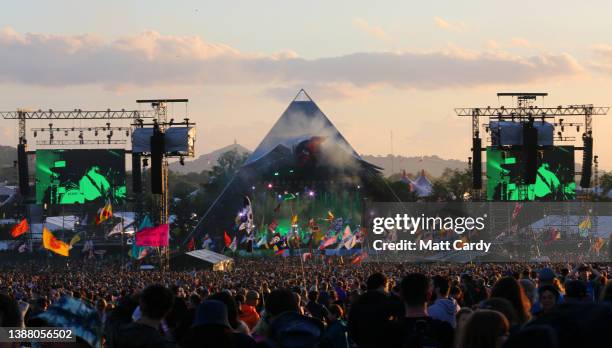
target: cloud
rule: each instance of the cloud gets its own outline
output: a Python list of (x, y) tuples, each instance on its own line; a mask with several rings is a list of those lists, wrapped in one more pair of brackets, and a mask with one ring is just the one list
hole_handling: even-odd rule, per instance
[(468, 29), (465, 23), (461, 22), (452, 23), (440, 17), (434, 17), (434, 23), (440, 28), (444, 30), (455, 32), (464, 32)]
[(0, 31), (0, 82), (54, 87), (59, 86), (96, 85), (121, 91), (134, 86), (250, 85), (271, 88), (271, 94), (279, 93), (283, 86), (313, 86), (334, 96), (350, 95), (360, 89), (388, 86), (399, 88), (433, 89), (477, 86), (499, 84), (519, 84), (542, 80), (553, 80), (578, 74), (583, 69), (570, 54), (543, 53), (531, 56), (519, 56), (500, 51), (476, 51), (450, 46), (442, 50), (426, 52), (407, 51), (399, 52), (361, 52), (337, 56), (305, 59), (290, 51), (269, 55), (244, 53), (228, 45), (210, 43), (197, 36), (172, 36), (150, 31), (109, 41), (91, 34), (75, 36), (32, 34), (19, 34), (9, 28)]
[(592, 51), (594, 58), (589, 64), (591, 68), (599, 72), (612, 75), (612, 45), (606, 44), (597, 44), (592, 47)]
[(305, 83), (303, 84), (294, 84), (287, 86), (279, 86), (270, 88), (265, 91), (264, 96), (268, 97), (272, 97), (279, 101), (284, 103), (288, 100), (292, 100), (300, 89), (305, 89), (314, 100), (320, 100), (341, 101), (349, 99), (362, 99), (369, 96), (372, 92), (372, 88), (359, 88), (349, 83)]
[(517, 38), (512, 38), (510, 42), (511, 45), (517, 47), (521, 47), (528, 48), (533, 47), (533, 45), (529, 40), (522, 38)]
[(390, 36), (380, 27), (372, 25), (365, 20), (357, 17), (353, 19), (353, 25), (362, 31), (368, 34), (386, 42), (390, 42), (391, 40)]

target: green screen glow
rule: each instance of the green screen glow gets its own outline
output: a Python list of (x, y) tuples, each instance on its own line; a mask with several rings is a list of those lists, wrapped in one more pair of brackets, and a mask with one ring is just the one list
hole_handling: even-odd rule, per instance
[(124, 150), (112, 150), (92, 149), (90, 150), (36, 150), (36, 196), (38, 204), (102, 204), (108, 200), (114, 203), (122, 203), (126, 197), (125, 168)]
[(535, 184), (526, 184), (522, 177), (525, 165), (522, 159), (522, 150), (502, 150), (490, 147), (487, 148), (487, 200), (513, 201), (522, 200), (565, 200), (574, 199), (576, 186), (574, 179), (574, 148), (570, 146), (558, 146), (549, 149), (545, 149), (539, 152), (538, 161), (538, 166)]

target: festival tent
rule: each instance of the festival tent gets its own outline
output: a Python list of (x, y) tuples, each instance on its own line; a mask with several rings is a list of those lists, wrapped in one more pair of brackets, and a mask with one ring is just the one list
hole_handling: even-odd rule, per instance
[[(360, 188), (360, 195), (387, 201), (396, 197), (389, 186), (381, 179), (380, 168), (364, 161), (304, 90), (301, 90), (253, 152), (207, 210), (195, 228), (184, 240), (185, 245), (192, 237), (199, 241), (206, 234), (210, 235), (215, 245), (222, 248), (223, 230), (231, 231), (237, 211), (242, 207), (245, 197), (255, 198), (256, 194), (265, 192), (265, 184), (272, 190), (272, 185), (295, 185), (324, 187), (327, 191)], [(255, 205), (253, 209), (260, 209), (254, 216), (254, 225), (263, 225), (261, 207)], [(280, 191), (279, 198), (284, 193)]]
[[(569, 231), (570, 233), (577, 234), (579, 233), (579, 225), (585, 220), (585, 216), (571, 215), (567, 216), (555, 215), (550, 215), (531, 224), (530, 228), (535, 231), (541, 231), (545, 233), (551, 228), (557, 228), (563, 231)], [(612, 216), (604, 215), (596, 218), (592, 217), (590, 219), (592, 223), (592, 228), (589, 229), (589, 236), (594, 237), (599, 237), (607, 239), (612, 231)]]
[(418, 197), (426, 197), (431, 195), (432, 191), (432, 184), (430, 180), (425, 176), (425, 172), (426, 171), (422, 170), (419, 176), (415, 180), (411, 181), (413, 191), (415, 192)]
[(173, 269), (177, 270), (182, 269), (202, 268), (211, 269), (214, 271), (228, 271), (232, 269), (234, 265), (234, 261), (233, 258), (205, 249), (191, 251), (173, 258), (171, 264)]

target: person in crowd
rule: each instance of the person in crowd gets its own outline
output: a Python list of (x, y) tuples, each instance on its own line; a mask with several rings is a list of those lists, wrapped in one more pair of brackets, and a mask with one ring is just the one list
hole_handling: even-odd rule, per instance
[(462, 330), (458, 335), (458, 348), (501, 348), (508, 337), (509, 327), (508, 320), (499, 312), (493, 310), (479, 309), (472, 314), (465, 325)]
[(454, 299), (449, 298), (450, 288), (450, 281), (446, 276), (436, 275), (432, 279), (435, 297), (435, 302), (427, 308), (428, 313), (432, 318), (448, 322), (454, 329), (456, 326), (456, 315), (460, 309), (460, 307)]
[(305, 307), (306, 311), (313, 317), (322, 321), (325, 321), (328, 316), (328, 311), (326, 307), (319, 302), (319, 291), (313, 290), (308, 292), (308, 302)]
[(253, 290), (249, 290), (246, 295), (245, 301), (240, 306), (240, 320), (244, 322), (248, 327), (250, 332), (256, 325), (260, 318), (260, 316), (257, 311), (257, 307), (259, 303), (260, 296), (258, 292)]
[(349, 348), (348, 333), (348, 327), (344, 319), (344, 311), (339, 305), (334, 304), (329, 307), (328, 321), (328, 325), (322, 339), (323, 344), (331, 348)]
[(535, 315), (539, 316), (543, 315), (552, 311), (555, 306), (559, 303), (560, 295), (556, 288), (551, 285), (545, 285), (538, 288), (538, 301), (540, 305), (540, 311), (535, 313)]
[(248, 326), (240, 319), (239, 314), (239, 308), (233, 296), (227, 291), (222, 291), (212, 295), (208, 297), (208, 299), (221, 301), (225, 304), (227, 309), (229, 322), (232, 328), (235, 332), (242, 333), (246, 335), (250, 335), (250, 330)]
[(507, 299), (512, 305), (518, 317), (519, 324), (521, 325), (527, 322), (532, 317), (530, 312), (531, 308), (530, 303), (523, 289), (517, 280), (511, 277), (504, 277), (497, 282), (493, 287), (491, 293), (491, 297), (498, 297)]
[(170, 290), (162, 285), (157, 284), (153, 284), (144, 289), (139, 297), (140, 318), (135, 321), (119, 327), (114, 335), (107, 342), (108, 348), (159, 348), (174, 347), (175, 344), (168, 335), (169, 333), (162, 323), (164, 318), (170, 311), (174, 303), (174, 296)]
[(460, 332), (469, 318), (473, 311), (471, 308), (465, 307), (459, 310), (456, 315), (456, 323), (455, 332)]
[(427, 311), (427, 302), (432, 293), (431, 284), (429, 278), (421, 273), (410, 273), (403, 278), (400, 284), (401, 290), (401, 298), (403, 301), (405, 309), (405, 316), (401, 320), (403, 326), (404, 336), (404, 345), (416, 347), (453, 347), (454, 331), (450, 323), (431, 318)]

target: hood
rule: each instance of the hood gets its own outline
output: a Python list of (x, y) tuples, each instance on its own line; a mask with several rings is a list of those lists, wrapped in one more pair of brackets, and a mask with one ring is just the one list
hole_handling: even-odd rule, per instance
[(443, 299), (439, 299), (434, 302), (433, 306), (435, 306), (440, 310), (444, 312), (449, 315), (456, 315), (457, 305), (454, 299), (444, 298)]

